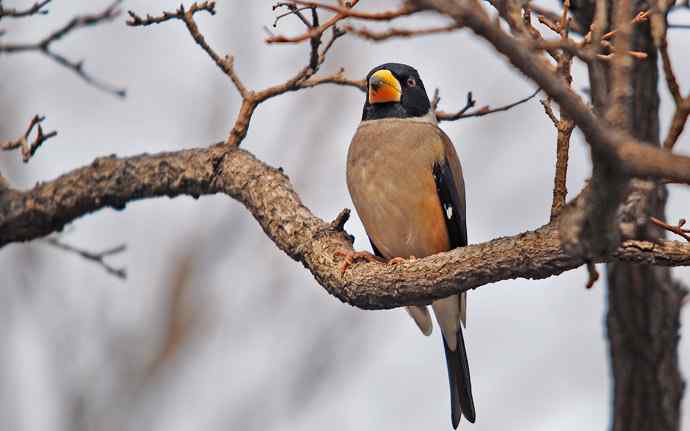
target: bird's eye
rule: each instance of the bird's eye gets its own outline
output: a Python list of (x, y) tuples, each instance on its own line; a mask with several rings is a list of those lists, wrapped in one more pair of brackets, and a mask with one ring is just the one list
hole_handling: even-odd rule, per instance
[(415, 87), (416, 85), (416, 81), (415, 79), (410, 77), (410, 78), (407, 79), (407, 86), (410, 87)]

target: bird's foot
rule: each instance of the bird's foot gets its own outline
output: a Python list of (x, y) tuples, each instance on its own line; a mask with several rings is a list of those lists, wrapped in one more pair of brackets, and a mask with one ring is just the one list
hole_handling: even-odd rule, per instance
[(344, 257), (344, 259), (340, 266), (341, 275), (343, 275), (349, 266), (353, 264), (357, 260), (363, 260), (367, 262), (371, 262), (384, 263), (385, 261), (378, 257), (366, 251), (354, 251), (341, 249), (336, 251), (334, 255)]
[(402, 263), (408, 262), (413, 262), (417, 260), (418, 259), (414, 256), (410, 256), (409, 259), (408, 259), (401, 257), (397, 257), (390, 259), (387, 263), (390, 265), (396, 265)]

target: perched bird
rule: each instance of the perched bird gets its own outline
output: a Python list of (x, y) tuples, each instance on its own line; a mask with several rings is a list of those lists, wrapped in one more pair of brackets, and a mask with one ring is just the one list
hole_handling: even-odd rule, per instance
[[(465, 194), (462, 170), (457, 154), (448, 136), (439, 128), (426, 91), (417, 71), (407, 64), (387, 63), (372, 69), (367, 76), (368, 89), (361, 122), (349, 147), (347, 163), (347, 185), (355, 207), (368, 235), (374, 252), (379, 258), (394, 262), (407, 258), (423, 257), (467, 245)], [(442, 333), (450, 386), (452, 426), (456, 429), (463, 414), (469, 422), (475, 422), (475, 409), (472, 394), (469, 370), (462, 330), (466, 317), (466, 292), (433, 302), (432, 307)], [(427, 306), (406, 307), (424, 335), (431, 335), (432, 323)], [(345, 260), (350, 263), (353, 258), (368, 257), (362, 252), (351, 253)], [(375, 257), (368, 255), (370, 261)]]

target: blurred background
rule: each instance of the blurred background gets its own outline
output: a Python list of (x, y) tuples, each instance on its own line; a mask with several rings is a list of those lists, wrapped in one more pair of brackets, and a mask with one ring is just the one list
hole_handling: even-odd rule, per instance
[[(95, 252), (124, 243), (128, 249), (107, 261), (128, 271), (125, 282), (106, 273), (101, 267), (41, 241), (5, 246), (0, 252), (0, 425), (2, 430), (382, 430), (451, 429), (446, 370), (438, 327), (430, 338), (422, 337), (404, 310), (360, 311), (328, 295), (302, 266), (279, 251), (240, 204), (222, 195), (199, 198), (154, 199), (130, 203), (124, 211), (103, 210), (75, 221), (60, 236), (60, 241)], [(87, 72), (128, 91), (124, 100), (98, 90), (36, 52), (0, 56), (0, 140), (18, 137), (34, 113), (46, 115), (45, 128), (60, 132), (25, 166), (16, 152), (0, 154), (0, 170), (15, 188), (25, 189), (109, 154), (123, 156), (206, 146), (226, 138), (241, 100), (227, 79), (193, 42), (181, 21), (143, 28), (129, 28), (123, 15), (111, 23), (77, 31), (54, 45), (56, 51), (74, 60), (84, 59)], [(605, 335), (605, 282), (586, 291), (586, 270), (582, 268), (542, 281), (517, 280), (500, 282), (470, 292), (466, 335), (478, 421), (467, 430), (558, 430), (607, 429), (610, 410), (610, 376)], [(467, 184), (469, 237), (471, 244), (535, 228), (548, 221), (555, 157), (555, 130), (536, 98), (505, 113), (441, 124), (461, 155)], [(274, 98), (258, 108), (243, 146), (271, 165), (284, 167), (307, 207), (327, 221), (351, 203), (345, 184), (346, 149), (360, 119), (363, 94), (352, 88), (323, 86)], [(345, 67), (348, 77), (362, 78), (371, 67), (394, 60), (416, 66), (429, 90), (441, 88), (441, 110), (458, 110), (471, 90), (479, 105), (503, 106), (531, 93), (535, 88), (467, 30), (450, 34), (374, 43), (347, 36), (335, 43), (321, 74)], [(263, 25), (286, 35), (304, 31), (296, 17), (285, 18), (273, 29), (272, 1), (218, 2), (216, 16), (196, 15), (201, 30), (218, 53), (233, 53), (239, 76), (254, 90), (283, 81), (307, 63), (308, 45), (265, 45)], [(52, 1), (49, 15), (1, 22), (4, 43), (36, 41), (77, 14), (103, 11), (108, 1)], [(576, 131), (571, 144), (568, 187), (573, 197), (591, 171), (585, 142)], [(678, 78), (690, 76), (690, 40), (680, 30), (671, 32), (670, 42)], [(667, 214), (672, 221), (690, 215), (689, 189), (672, 185)], [(180, 6), (177, 1), (126, 0), (121, 9), (154, 14)], [(396, 26), (420, 27), (446, 22), (439, 16), (420, 15), (396, 21)], [(345, 227), (356, 237), (355, 249), (369, 249), (361, 223), (354, 216)], [(690, 344), (684, 327), (680, 354), (686, 379), (690, 371)], [(663, 84), (662, 129), (669, 124), (673, 106)], [(396, 6), (394, 1), (366, 1), (361, 7), (375, 11)], [(582, 92), (587, 85), (585, 69), (575, 66), (575, 87)], [(690, 152), (690, 134), (686, 132), (677, 144), (678, 152)], [(684, 429), (690, 429), (690, 396), (684, 400)], [(690, 13), (676, 12), (671, 20), (690, 23)], [(674, 269), (675, 275), (690, 284), (690, 270)], [(27, 7), (31, 1), (3, 1), (5, 7)], [(687, 306), (681, 322), (690, 324)]]

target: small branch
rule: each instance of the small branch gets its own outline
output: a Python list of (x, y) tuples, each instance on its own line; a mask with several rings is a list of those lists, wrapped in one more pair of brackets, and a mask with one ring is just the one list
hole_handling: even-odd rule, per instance
[[(301, 35), (293, 37), (290, 37), (271, 35), (266, 39), (266, 43), (297, 43), (314, 37), (318, 35), (322, 34), (330, 28), (334, 27), (336, 23), (347, 16), (339, 13), (330, 18), (325, 22), (316, 28), (311, 28), (305, 33)], [(295, 2), (282, 2), (276, 4), (274, 8), (285, 5), (286, 6), (289, 4), (296, 7)], [(349, 8), (355, 7), (360, 0), (352, 0), (349, 4)]]
[[(537, 15), (538, 17), (541, 16), (553, 22), (559, 21), (561, 15), (555, 12), (535, 4), (529, 3), (529, 10)], [(584, 34), (584, 31), (577, 22), (570, 22), (570, 27), (573, 31), (579, 34)]]
[(234, 58), (229, 55), (222, 58), (212, 49), (199, 29), (194, 19), (194, 13), (204, 11), (215, 14), (215, 2), (211, 1), (200, 3), (194, 3), (187, 9), (182, 5), (174, 12), (165, 12), (159, 16), (148, 15), (144, 18), (129, 10), (130, 19), (127, 23), (131, 26), (143, 26), (160, 23), (176, 19), (183, 21), (193, 39), (231, 80), (242, 97), (242, 102), (234, 124), (225, 143), (229, 145), (239, 145), (246, 135), (254, 112), (257, 106), (264, 101), (284, 93), (325, 84), (334, 84), (355, 87), (363, 90), (367, 87), (363, 81), (345, 78), (343, 69), (331, 75), (315, 77), (321, 65), (325, 62), (326, 56), (336, 40), (346, 33), (332, 25), (330, 38), (320, 50), (322, 32), (316, 31), (324, 26), (319, 24), (319, 18), (315, 7), (307, 6), (312, 10), (311, 23), (294, 4), (294, 2), (285, 2), (276, 4), (273, 9), (283, 6), (290, 8), (291, 13), (297, 15), (310, 30), (310, 50), (307, 65), (286, 81), (280, 84), (274, 85), (259, 91), (252, 91), (245, 86), (234, 69)]
[(198, 12), (205, 11), (212, 15), (215, 15), (215, 1), (205, 1), (200, 3), (194, 2), (189, 8), (187, 11), (182, 4), (175, 12), (169, 12), (165, 11), (159, 16), (152, 16), (148, 13), (144, 19), (131, 10), (128, 11), (129, 19), (126, 24), (133, 27), (140, 26), (145, 26), (162, 23), (172, 19), (179, 19), (184, 20), (185, 15), (188, 14), (192, 16)]
[(209, 46), (204, 37), (200, 32), (193, 17), (195, 13), (204, 11), (215, 16), (215, 1), (206, 1), (201, 3), (194, 2), (187, 10), (182, 4), (175, 12), (170, 12), (164, 11), (162, 15), (158, 16), (152, 16), (147, 13), (146, 18), (142, 18), (133, 11), (128, 11), (130, 18), (126, 23), (130, 26), (135, 27), (146, 26), (154, 24), (159, 24), (174, 19), (178, 19), (184, 22), (190, 34), (194, 40), (207, 54), (221, 70), (226, 75), (230, 78), (233, 84), (242, 97), (246, 98), (249, 92), (240, 79), (234, 68), (234, 58), (228, 55), (222, 58)]
[(559, 124), (559, 120), (554, 111), (551, 103), (551, 99), (547, 97), (547, 99), (540, 100), (540, 102), (544, 108), (546, 114), (552, 122), (556, 128)]
[(649, 220), (654, 224), (662, 228), (682, 237), (687, 241), (690, 242), (690, 229), (684, 229), (683, 227), (686, 223), (686, 219), (680, 219), (677, 225), (671, 225), (659, 219), (654, 217), (650, 217)]
[(670, 151), (672, 150), (683, 131), (690, 115), (690, 93), (687, 97), (683, 97), (674, 71), (668, 50), (668, 43), (666, 34), (663, 34), (659, 48), (662, 60), (663, 68), (668, 89), (674, 101), (675, 109), (668, 133), (663, 143), (663, 148)]
[(15, 53), (37, 51), (64, 67), (72, 71), (87, 83), (99, 89), (119, 97), (126, 97), (126, 90), (112, 86), (97, 79), (84, 70), (84, 63), (82, 60), (76, 61), (70, 60), (52, 50), (52, 45), (71, 33), (82, 28), (94, 26), (104, 22), (113, 21), (121, 12), (116, 8), (121, 2), (121, 0), (116, 0), (101, 13), (89, 15), (79, 15), (73, 18), (63, 26), (52, 32), (36, 43), (0, 44), (0, 53)]
[(472, 99), (472, 94), (468, 92), (468, 96), (466, 104), (460, 111), (454, 113), (450, 113), (442, 111), (437, 111), (436, 116), (438, 121), (454, 121), (466, 118), (479, 117), (495, 113), (509, 110), (530, 100), (536, 96), (541, 90), (537, 89), (530, 95), (515, 102), (495, 108), (491, 108), (488, 105), (471, 112), (466, 112), (475, 105), (476, 101)]
[[(560, 118), (556, 116), (551, 105), (551, 97), (541, 100), (546, 114), (554, 125), (557, 131), (556, 152), (556, 162), (550, 219), (552, 221), (556, 220), (565, 207), (567, 192), (567, 175), (570, 139), (575, 126), (574, 122), (561, 109)], [(540, 22), (546, 23), (549, 28), (560, 36), (560, 41), (564, 46), (572, 42), (569, 36), (571, 20), (569, 16), (570, 8), (570, 0), (564, 0), (562, 14), (552, 21), (547, 22), (543, 17), (539, 17)], [(577, 55), (584, 50), (579, 47), (574, 50), (563, 49), (554, 54), (557, 65), (556, 72), (570, 88), (572, 81), (571, 71), (573, 55)], [(588, 266), (591, 284), (593, 284), (592, 269)], [(540, 33), (536, 41), (543, 41)]]
[(406, 1), (398, 10), (369, 13), (367, 12), (360, 12), (353, 9), (359, 2), (359, 0), (353, 0), (349, 2), (348, 6), (337, 6), (313, 2), (294, 0), (296, 1), (284, 2), (278, 4), (287, 6), (289, 4), (295, 7), (301, 5), (308, 8), (329, 10), (337, 13), (320, 26), (310, 29), (306, 32), (300, 35), (291, 37), (280, 35), (271, 35), (266, 39), (266, 43), (298, 43), (322, 34), (341, 20), (347, 18), (356, 18), (365, 20), (388, 21), (398, 17), (407, 16), (419, 11), (417, 7)]
[(333, 12), (335, 12), (344, 17), (376, 21), (388, 21), (400, 17), (410, 15), (420, 10), (419, 8), (408, 2), (404, 2), (399, 9), (380, 12), (361, 12), (350, 7), (337, 6), (324, 3), (300, 0), (293, 0), (292, 3), (312, 8), (324, 9)]
[[(46, 118), (35, 114), (30, 122), (25, 133), (19, 138), (13, 141), (0, 142), (0, 149), (8, 151), (20, 148), (23, 162), (27, 163), (41, 145), (47, 140), (57, 135), (57, 131), (52, 131), (45, 134), (40, 123)], [(32, 131), (37, 125), (37, 134), (33, 141), (29, 141), (29, 137)]]
[(77, 255), (87, 260), (95, 263), (102, 267), (108, 273), (123, 280), (126, 279), (126, 268), (116, 268), (107, 263), (105, 259), (110, 256), (124, 252), (126, 249), (126, 245), (122, 244), (112, 248), (99, 252), (93, 252), (82, 249), (63, 243), (58, 238), (53, 237), (44, 239), (44, 242), (54, 247)]
[(330, 75), (314, 77), (298, 83), (299, 89), (311, 88), (323, 84), (332, 84), (355, 88), (366, 92), (367, 84), (365, 80), (356, 80), (345, 77), (343, 67), (337, 72)]
[(374, 41), (383, 41), (392, 38), (407, 38), (435, 34), (452, 32), (462, 27), (456, 24), (452, 24), (441, 27), (435, 27), (419, 29), (413, 29), (391, 28), (381, 32), (372, 31), (364, 27), (357, 28), (350, 25), (343, 26), (343, 29), (348, 33), (361, 38)]
[(555, 220), (560, 214), (564, 208), (566, 203), (567, 189), (567, 172), (569, 156), (569, 148), (570, 138), (574, 129), (574, 122), (562, 113), (560, 119), (556, 116), (551, 105), (551, 100), (548, 98), (541, 101), (547, 115), (557, 129), (557, 140), (556, 163), (550, 220)]
[(351, 211), (347, 208), (342, 210), (330, 224), (331, 229), (340, 231), (344, 231), (345, 224), (349, 219)]
[(0, 3), (0, 19), (7, 17), (10, 18), (19, 18), (26, 17), (39, 14), (40, 15), (44, 15), (49, 12), (43, 8), (52, 0), (42, 0), (44, 1), (37, 2), (27, 9), (21, 10), (14, 8), (5, 8)]
[(440, 102), (439, 89), (437, 88), (434, 93), (431, 104), (436, 113), (437, 120), (442, 121), (447, 118), (448, 119), (444, 121), (453, 121), (459, 118), (476, 105), (476, 101), (473, 97), (473, 95), (471, 91), (467, 93), (466, 103), (465, 106), (455, 113), (453, 114), (435, 110)]
[(598, 280), (600, 276), (598, 272), (594, 263), (590, 261), (586, 261), (586, 268), (588, 272), (588, 280), (586, 284), (586, 289), (591, 289)]
[(284, 13), (277, 16), (274, 21), (273, 26), (275, 28), (280, 20), (288, 16), (293, 15), (297, 16), (306, 26), (310, 27), (311, 25), (302, 13), (303, 11), (308, 10), (314, 10), (314, 8), (306, 7), (297, 7), (295, 4), (286, 2), (278, 2), (273, 6), (273, 10), (282, 7), (287, 7), (290, 11)]

